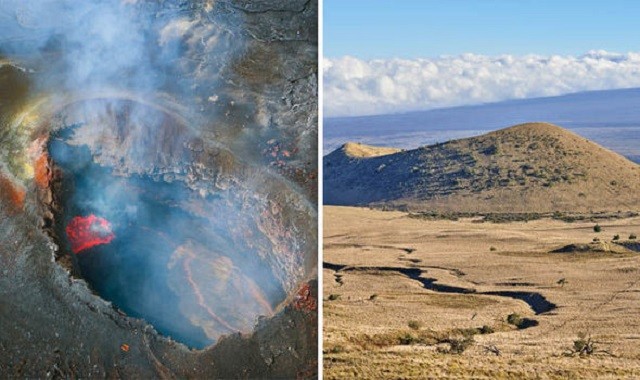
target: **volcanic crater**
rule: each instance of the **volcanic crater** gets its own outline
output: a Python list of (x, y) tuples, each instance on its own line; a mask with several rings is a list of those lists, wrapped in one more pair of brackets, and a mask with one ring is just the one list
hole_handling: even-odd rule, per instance
[(50, 135), (38, 140), (43, 152), (36, 169), (45, 230), (57, 245), (56, 260), (76, 278), (83, 278), (93, 291), (125, 314), (148, 321), (162, 334), (199, 350), (214, 343), (223, 335), (252, 332), (260, 317), (271, 317), (289, 302), (312, 269), (315, 262), (305, 252), (313, 252), (304, 231), (313, 231), (305, 211), (301, 195), (277, 177), (238, 158), (230, 151), (214, 143), (204, 143), (182, 118), (162, 108), (128, 99), (96, 98), (69, 104), (51, 116)]
[(10, 378), (210, 378), (313, 377), (317, 370), (317, 1), (131, 1), (109, 0), (67, 3), (34, 1), (1, 2), (3, 34), (0, 44), (0, 344), (0, 373)]

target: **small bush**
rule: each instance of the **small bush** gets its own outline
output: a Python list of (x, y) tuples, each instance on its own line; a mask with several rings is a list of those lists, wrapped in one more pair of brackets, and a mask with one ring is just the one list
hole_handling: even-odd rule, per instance
[(583, 333), (578, 333), (578, 339), (573, 342), (573, 353), (580, 355), (590, 355), (594, 353), (596, 348), (595, 345), (590, 336), (588, 337)]
[(513, 314), (508, 315), (507, 319), (507, 323), (508, 323), (517, 327), (521, 325), (523, 320), (523, 319), (520, 315), (516, 313), (511, 313)]
[(408, 323), (408, 327), (414, 330), (418, 330), (422, 327), (422, 323), (418, 321), (414, 320), (410, 320)]
[(490, 247), (490, 251), (494, 252), (492, 251), (497, 251), (497, 248), (493, 246)]
[(397, 338), (400, 345), (410, 345), (418, 343), (420, 341), (415, 336), (408, 332), (407, 332)]
[(370, 301), (372, 301), (376, 299), (377, 299), (378, 295), (376, 294), (372, 294), (369, 298)]
[(496, 145), (491, 145), (483, 150), (482, 153), (483, 153), (488, 156), (495, 155), (499, 153), (499, 147)]
[(456, 338), (450, 338), (446, 340), (450, 347), (448, 351), (443, 351), (451, 354), (462, 354), (464, 351), (475, 343), (473, 336), (466, 336), (468, 337)]
[(602, 231), (602, 229), (600, 225), (598, 224), (596, 224), (593, 228), (594, 232), (598, 233)]
[(592, 241), (594, 242), (598, 242), (601, 240), (599, 239), (600, 238), (594, 237)]
[(620, 235), (616, 234), (616, 236), (615, 234), (612, 240), (615, 241), (616, 241), (620, 239)]
[(629, 236), (629, 240), (633, 240), (637, 239), (637, 236), (634, 234), (630, 234)]
[(327, 349), (326, 352), (326, 353), (333, 354), (338, 354), (346, 351), (344, 347), (341, 345), (336, 345), (332, 347)]
[(340, 299), (341, 296), (338, 294), (331, 294), (328, 296), (328, 300), (330, 301), (334, 301)]
[(483, 325), (479, 330), (480, 334), (491, 334), (495, 332), (495, 331), (492, 327), (487, 325)]
[(454, 329), (453, 331), (457, 332), (456, 333), (455, 335), (462, 335), (463, 337), (467, 337), (475, 335), (479, 333), (479, 328), (464, 328), (460, 329)]

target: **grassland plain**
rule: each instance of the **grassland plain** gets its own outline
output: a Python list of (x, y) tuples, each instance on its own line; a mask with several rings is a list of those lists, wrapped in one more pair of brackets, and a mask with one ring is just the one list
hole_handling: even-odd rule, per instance
[(548, 217), (505, 223), (495, 223), (471, 216), (459, 218), (416, 217), (404, 212), (351, 207), (324, 206), (324, 375), (330, 379), (354, 378), (468, 378), (493, 379), (640, 378), (640, 256), (633, 235), (640, 235), (640, 217), (629, 214), (614, 219), (615, 214), (569, 222)]

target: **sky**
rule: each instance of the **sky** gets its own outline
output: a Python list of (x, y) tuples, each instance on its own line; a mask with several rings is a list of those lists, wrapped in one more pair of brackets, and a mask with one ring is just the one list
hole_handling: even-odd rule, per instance
[(324, 53), (323, 72), (326, 116), (350, 116), (401, 112), (535, 97), (560, 95), (575, 92), (640, 86), (640, 26), (637, 21), (640, 10), (640, 2), (616, 0), (601, 1), (497, 0), (387, 0), (325, 0), (323, 5)]
[(578, 1), (566, 0), (328, 0), (323, 2), (324, 57), (337, 57), (349, 55), (363, 59), (382, 58), (412, 58), (471, 53), (486, 55), (512, 54), (521, 55), (533, 53), (543, 55), (561, 54), (579, 55), (591, 50), (603, 50), (619, 52), (637, 51), (640, 44), (640, 28), (637, 23), (640, 12), (640, 2), (631, 0)]

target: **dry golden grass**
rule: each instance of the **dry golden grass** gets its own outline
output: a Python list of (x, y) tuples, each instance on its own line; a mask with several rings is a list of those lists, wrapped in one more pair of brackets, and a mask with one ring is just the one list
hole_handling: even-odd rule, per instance
[(357, 143), (350, 142), (345, 144), (341, 148), (346, 156), (359, 158), (372, 157), (377, 157), (395, 153), (401, 151), (401, 149), (395, 148), (383, 147), (379, 147), (373, 146)]
[[(609, 243), (616, 233), (623, 237), (640, 233), (640, 218), (599, 221), (603, 231), (595, 234), (592, 222), (567, 223), (548, 219), (500, 224), (474, 222), (471, 218), (458, 221), (414, 219), (401, 212), (386, 212), (357, 208), (324, 206), (324, 262), (351, 266), (357, 269), (324, 270), (324, 374), (329, 379), (353, 378), (496, 378), (512, 379), (529, 378), (554, 379), (577, 378), (640, 378), (640, 255), (628, 253), (548, 253), (554, 249), (570, 244), (588, 244), (596, 237)], [(559, 307), (552, 312), (536, 315), (525, 302), (506, 297), (477, 294), (444, 294), (425, 289), (420, 282), (392, 268), (419, 268), (422, 278), (436, 279), (435, 283), (473, 289), (479, 292), (496, 291), (529, 291), (539, 293)], [(568, 355), (580, 331), (588, 334), (596, 343), (596, 352), (591, 355)], [(536, 320), (540, 325), (520, 330), (505, 321), (511, 312)], [(460, 354), (447, 353), (451, 348), (451, 340), (458, 342), (471, 335), (474, 342)], [(483, 334), (478, 330), (484, 326), (495, 332)], [(335, 300), (327, 300), (333, 293)]]

